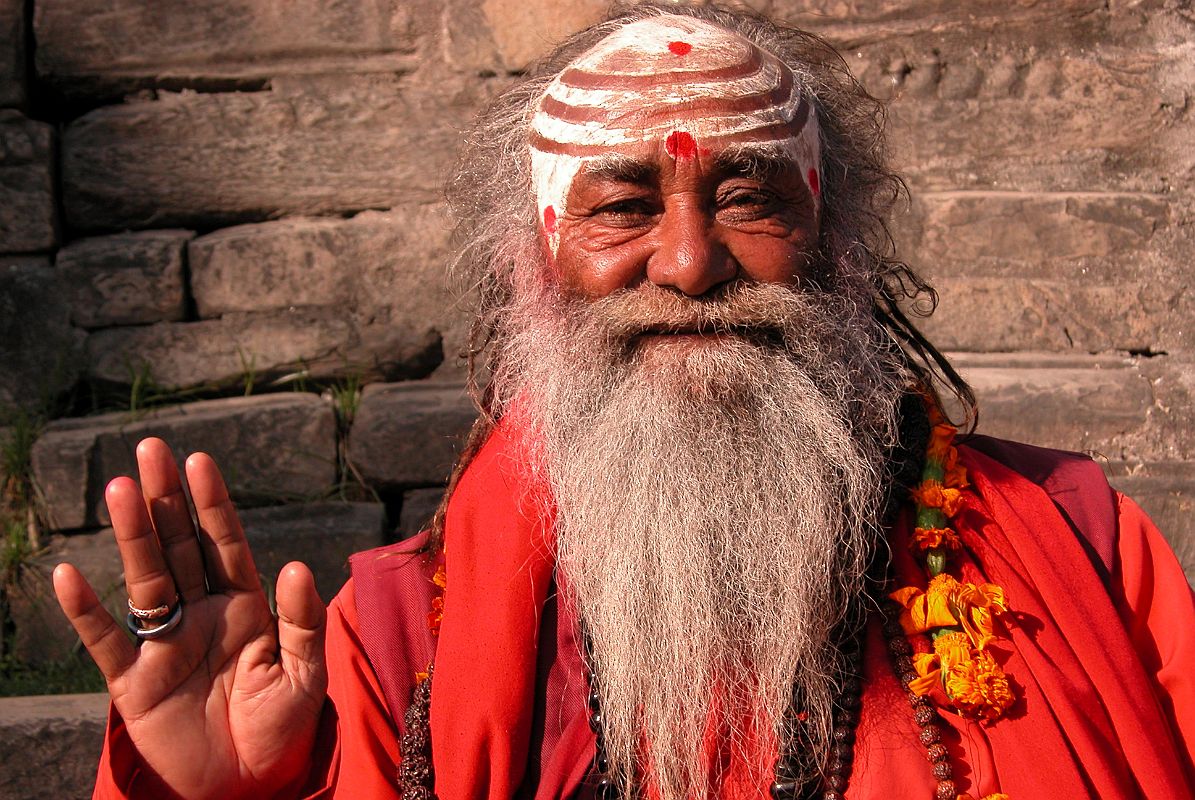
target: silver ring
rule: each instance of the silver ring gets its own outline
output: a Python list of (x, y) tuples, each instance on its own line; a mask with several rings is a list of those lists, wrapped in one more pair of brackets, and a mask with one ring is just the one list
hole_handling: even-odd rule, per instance
[(159, 625), (151, 627), (142, 627), (137, 617), (131, 611), (126, 618), (126, 624), (129, 630), (142, 640), (152, 640), (162, 637), (178, 626), (182, 617), (182, 606), (181, 601), (174, 609), (169, 618)]

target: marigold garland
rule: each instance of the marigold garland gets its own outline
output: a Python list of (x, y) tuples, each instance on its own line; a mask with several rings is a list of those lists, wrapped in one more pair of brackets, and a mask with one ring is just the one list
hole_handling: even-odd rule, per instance
[[(1003, 589), (997, 585), (964, 583), (946, 572), (948, 556), (961, 548), (960, 539), (948, 520), (958, 514), (968, 501), (964, 490), (970, 485), (953, 443), (957, 430), (946, 421), (934, 401), (927, 401), (932, 429), (921, 483), (910, 492), (917, 507), (910, 549), (925, 558), (930, 580), (925, 590), (909, 585), (889, 594), (903, 610), (899, 621), (907, 635), (928, 634), (934, 650), (913, 656), (913, 667), (918, 677), (908, 684), (910, 691), (924, 697), (939, 687), (958, 714), (988, 723), (1002, 716), (1016, 699), (1007, 678), (987, 646), (998, 638), (994, 620), (1008, 610)], [(980, 800), (1009, 800), (1004, 793), (988, 794)], [(956, 800), (976, 800), (971, 794), (959, 794)]]

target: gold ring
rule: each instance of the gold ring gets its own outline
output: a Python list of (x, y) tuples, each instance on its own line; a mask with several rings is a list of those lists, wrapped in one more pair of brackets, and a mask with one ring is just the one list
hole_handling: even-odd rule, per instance
[(135, 606), (131, 598), (128, 599), (128, 604), (129, 613), (138, 619), (143, 620), (154, 620), (169, 616), (175, 607), (179, 602), (179, 598), (176, 592), (174, 598), (170, 602), (148, 609), (143, 609)]

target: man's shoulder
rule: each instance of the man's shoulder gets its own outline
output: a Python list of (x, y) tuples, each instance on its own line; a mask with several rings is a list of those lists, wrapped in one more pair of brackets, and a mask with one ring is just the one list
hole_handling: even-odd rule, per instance
[(1081, 453), (1047, 448), (983, 435), (973, 434), (959, 440), (959, 444), (969, 448), (1009, 469), (1043, 489), (1085, 546), (1092, 560), (1106, 577), (1115, 558), (1117, 531), (1117, 505), (1115, 492), (1109, 485), (1102, 469), (1090, 456)]

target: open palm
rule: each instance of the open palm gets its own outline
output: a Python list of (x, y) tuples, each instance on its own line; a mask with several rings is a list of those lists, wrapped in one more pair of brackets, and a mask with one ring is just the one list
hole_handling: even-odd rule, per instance
[(285, 566), (277, 585), (278, 618), (271, 613), (242, 529), (216, 464), (205, 454), (191, 455), (185, 468), (199, 526), (193, 523), (172, 453), (162, 440), (146, 439), (137, 448), (141, 485), (126, 477), (110, 482), (106, 495), (130, 599), (139, 608), (152, 608), (181, 598), (183, 614), (180, 624), (163, 637), (134, 646), (121, 625), (105, 610), (82, 575), (70, 565), (60, 564), (53, 575), (59, 602), (106, 679), (113, 702), (147, 771), (144, 780), (161, 783), (184, 798), (262, 797), (303, 778), (327, 687), (323, 648), (325, 615), (309, 569), (296, 562)]

